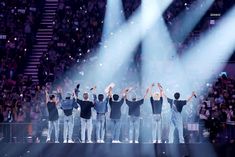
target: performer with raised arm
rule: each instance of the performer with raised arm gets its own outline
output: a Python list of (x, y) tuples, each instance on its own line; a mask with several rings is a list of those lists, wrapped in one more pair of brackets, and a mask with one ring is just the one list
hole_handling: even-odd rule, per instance
[(87, 143), (92, 143), (91, 137), (92, 133), (92, 125), (91, 112), (91, 108), (94, 107), (94, 103), (93, 102), (89, 100), (89, 94), (87, 92), (83, 93), (83, 100), (79, 99), (78, 97), (78, 93), (79, 89), (76, 89), (80, 86), (77, 86), (77, 87), (74, 92), (76, 94), (74, 94), (78, 104), (80, 105), (81, 111), (80, 115), (81, 119), (81, 139), (82, 143), (85, 143), (86, 132), (87, 130)]
[(45, 90), (46, 96), (46, 102), (49, 115), (48, 126), (48, 133), (46, 142), (50, 142), (51, 140), (51, 134), (53, 130), (53, 126), (55, 130), (55, 143), (59, 143), (59, 119), (58, 121), (59, 117), (57, 106), (58, 102), (56, 99), (56, 96), (53, 94), (49, 95), (47, 90)]
[(62, 143), (74, 143), (73, 139), (72, 141), (72, 136), (74, 127), (74, 123), (73, 108), (78, 109), (78, 106), (76, 102), (75, 98), (72, 98), (72, 94), (71, 93), (67, 93), (65, 98), (66, 99), (62, 100), (61, 105), (61, 109), (63, 110), (64, 114), (64, 135), (63, 133), (64, 142)]
[[(133, 143), (133, 140), (135, 143), (139, 143), (139, 136), (140, 118), (140, 106), (144, 103), (144, 99), (146, 99), (149, 89), (147, 89), (145, 94), (143, 98), (139, 100), (137, 100), (136, 95), (132, 95), (131, 102), (129, 99), (128, 101), (127, 95), (130, 90), (130, 88), (128, 89), (126, 89), (126, 97), (125, 95), (126, 102), (127, 106), (128, 104), (129, 109), (128, 113), (129, 117), (129, 143)], [(134, 137), (132, 136), (135, 135)]]
[(106, 99), (105, 96), (102, 94), (98, 94), (98, 98), (97, 100), (96, 90), (96, 86), (90, 89), (93, 93), (94, 103), (95, 104), (94, 109), (95, 109), (97, 114), (96, 125), (96, 137), (97, 143), (104, 143), (105, 127), (106, 118), (106, 114), (108, 110), (108, 106), (107, 106), (109, 98), (109, 93), (111, 89), (111, 87), (107, 94)]
[[(163, 94), (167, 99), (168, 103), (170, 104), (171, 110), (172, 115), (171, 116), (170, 128), (169, 137), (169, 143), (173, 143), (174, 139), (174, 131), (176, 127), (178, 130), (179, 137), (179, 141), (180, 143), (184, 143), (183, 130), (183, 121), (181, 113), (184, 106), (185, 105), (190, 101), (191, 101), (193, 97), (197, 97), (196, 96), (195, 92), (192, 92), (192, 95), (186, 100), (179, 100), (180, 96), (180, 93), (176, 92), (174, 95), (174, 99), (172, 99), (168, 98), (165, 94)], [(161, 87), (160, 83), (159, 86)]]
[(127, 91), (124, 90), (121, 94), (122, 94), (122, 97), (120, 101), (119, 99), (119, 95), (117, 94), (113, 94), (112, 96), (112, 87), (110, 87), (109, 98), (109, 102), (111, 110), (110, 117), (111, 121), (112, 137), (112, 143), (120, 143), (119, 136), (120, 136), (121, 124), (120, 117), (121, 119), (121, 108), (124, 102), (124, 98)]
[(161, 140), (162, 124), (162, 120), (161, 115), (162, 111), (163, 99), (163, 91), (159, 83), (157, 84), (159, 91), (160, 89), (160, 94), (156, 92), (154, 93), (152, 92), (152, 88), (155, 86), (154, 83), (150, 86), (149, 90), (150, 92), (150, 99), (152, 110), (153, 115), (152, 128), (152, 139), (153, 143), (157, 143), (155, 142), (161, 143), (162, 138)]

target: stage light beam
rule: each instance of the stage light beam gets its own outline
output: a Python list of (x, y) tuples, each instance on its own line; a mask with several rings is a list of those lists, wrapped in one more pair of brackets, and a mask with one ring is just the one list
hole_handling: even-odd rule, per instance
[(200, 84), (204, 84), (207, 81), (211, 79), (214, 75), (219, 73), (222, 69), (229, 58), (235, 50), (235, 31), (234, 27), (235, 23), (235, 6), (233, 9), (223, 17), (213, 29), (208, 31), (207, 33), (202, 36), (198, 43), (190, 48), (182, 59), (182, 62), (187, 73), (193, 80), (201, 80)]
[(188, 8), (187, 8), (178, 16), (174, 19), (170, 27), (172, 39), (175, 42), (182, 43), (185, 39), (189, 34), (195, 27), (208, 10), (211, 6), (213, 4), (214, 0), (197, 0)]

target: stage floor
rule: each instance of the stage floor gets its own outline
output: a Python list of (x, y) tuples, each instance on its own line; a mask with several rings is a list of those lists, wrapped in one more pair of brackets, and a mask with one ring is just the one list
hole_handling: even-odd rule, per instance
[(140, 157), (138, 156), (145, 157), (156, 157), (154, 156), (163, 157), (217, 157), (215, 156), (222, 157), (235, 157), (235, 145), (224, 145), (220, 144), (216, 145), (208, 144), (8, 144), (0, 143), (0, 157)]

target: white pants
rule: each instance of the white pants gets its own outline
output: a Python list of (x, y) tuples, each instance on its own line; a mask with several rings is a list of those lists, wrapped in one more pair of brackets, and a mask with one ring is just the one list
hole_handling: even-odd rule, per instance
[(47, 139), (51, 140), (49, 139), (51, 139), (51, 134), (54, 127), (55, 131), (55, 141), (58, 141), (59, 135), (59, 120), (55, 120), (57, 121), (48, 121), (48, 134)]
[(85, 142), (85, 134), (87, 129), (87, 140), (90, 141), (91, 141), (92, 129), (93, 128), (92, 123), (92, 119), (87, 119), (81, 118), (81, 138), (82, 142)]

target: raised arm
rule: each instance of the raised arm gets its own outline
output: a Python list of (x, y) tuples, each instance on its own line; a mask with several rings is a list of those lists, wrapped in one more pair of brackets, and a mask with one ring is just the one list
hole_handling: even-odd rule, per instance
[(160, 96), (167, 98), (168, 98), (164, 92), (162, 85), (159, 83), (157, 84), (160, 91)]
[(153, 91), (152, 90), (155, 85), (153, 82), (147, 90), (149, 91), (151, 97), (152, 96), (153, 98)]
[(92, 93), (93, 94), (97, 95), (96, 94), (96, 88), (98, 87), (95, 86), (90, 89), (90, 90)]
[(163, 92), (163, 88), (159, 82), (157, 85), (159, 89), (160, 93), (160, 97), (162, 97), (164, 93)]
[(149, 88), (147, 88), (145, 93), (144, 98), (145, 100), (147, 98), (148, 94), (150, 91), (150, 89), (152, 86)]
[(122, 90), (121, 94), (123, 98), (127, 99), (127, 96), (130, 91), (131, 88), (126, 88)]
[(110, 87), (109, 88), (107, 94), (108, 97), (111, 98), (112, 98), (112, 89), (114, 88)]
[(49, 96), (47, 88), (45, 91), (46, 99), (46, 105), (49, 101)]
[(187, 102), (191, 101), (193, 97), (196, 97), (196, 95), (194, 91), (193, 91), (191, 96), (187, 99)]

